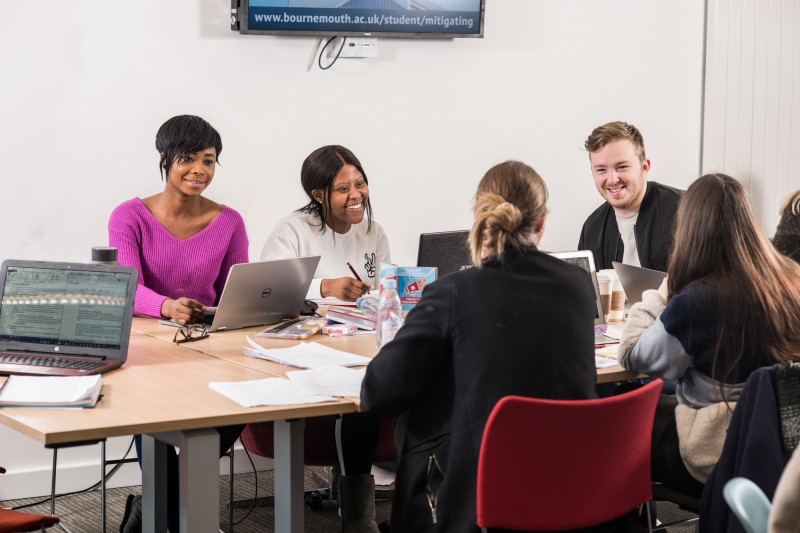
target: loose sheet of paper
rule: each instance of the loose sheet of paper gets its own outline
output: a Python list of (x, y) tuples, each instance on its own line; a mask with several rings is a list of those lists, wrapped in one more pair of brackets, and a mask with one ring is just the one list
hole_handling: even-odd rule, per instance
[(331, 366), (365, 366), (370, 362), (370, 358), (334, 349), (315, 342), (301, 343), (288, 348), (274, 349), (268, 349), (261, 346), (248, 336), (247, 340), (252, 348), (245, 347), (245, 355), (270, 360), (282, 364), (306, 369), (310, 369)]
[(327, 367), (315, 369), (287, 372), (286, 376), (292, 381), (299, 390), (308, 395), (355, 396), (360, 396), (361, 386), (366, 369), (355, 370), (342, 367)]
[(256, 380), (237, 382), (209, 382), (209, 388), (223, 395), (242, 406), (247, 407), (274, 405), (309, 404), (335, 401), (334, 397), (322, 395), (305, 395), (289, 380), (275, 377)]

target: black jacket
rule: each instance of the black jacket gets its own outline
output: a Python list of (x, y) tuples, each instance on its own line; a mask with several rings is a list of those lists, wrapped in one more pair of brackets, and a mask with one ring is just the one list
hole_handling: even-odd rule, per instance
[[(635, 235), (641, 267), (662, 271), (666, 271), (666, 265), (673, 239), (675, 215), (683, 191), (650, 181), (641, 205), (635, 229)], [(592, 250), (597, 270), (613, 268), (612, 261), (622, 262), (624, 248), (617, 224), (613, 207), (606, 202), (593, 212), (587, 219), (582, 229), (578, 245), (578, 250)]]
[(700, 518), (698, 532), (714, 532), (743, 533), (744, 529), (731, 512), (723, 497), (724, 486), (731, 478), (739, 476), (746, 477), (758, 485), (767, 496), (771, 500), (783, 469), (788, 461), (789, 453), (784, 449), (774, 373), (774, 367), (763, 367), (750, 375), (733, 413), (720, 458), (703, 490), (699, 514)]
[[(530, 248), (523, 253), (509, 252), (503, 265), (495, 263), (446, 275), (428, 287), (394, 340), (386, 345), (368, 366), (361, 393), (362, 406), (370, 411), (393, 416), (404, 414), (406, 424), (392, 512), (392, 531), (399, 533), (440, 532), (477, 532), (476, 519), (477, 460), (485, 423), (492, 408), (501, 397), (509, 394), (559, 399), (595, 398), (596, 375), (593, 339), (595, 296), (588, 276), (579, 268)], [(438, 493), (435, 526), (425, 489)], [(434, 456), (436, 461), (429, 472), (429, 458)]]

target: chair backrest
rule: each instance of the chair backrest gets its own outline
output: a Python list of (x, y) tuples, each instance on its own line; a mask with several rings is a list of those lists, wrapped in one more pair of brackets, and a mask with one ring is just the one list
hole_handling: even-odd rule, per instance
[(440, 277), (446, 274), (473, 267), (468, 241), (469, 235), (469, 230), (454, 231), (433, 233), (424, 233), (420, 235), (417, 262), (417, 266), (426, 267), (437, 267), (437, 276)]
[[(54, 516), (26, 513), (13, 510), (0, 508), (0, 533), (10, 533), (34, 531), (39, 531), (42, 529), (47, 528), (55, 524), (59, 523), (60, 519)], [(0, 474), (5, 473), (6, 469), (0, 466)]]
[(593, 400), (550, 400), (513, 396), (504, 397), (496, 404), (486, 424), (479, 456), (477, 491), (477, 521), (478, 527), (545, 531), (580, 528), (603, 523), (620, 516), (651, 499), (650, 460), (651, 433), (656, 404), (662, 387), (662, 380), (655, 380), (645, 386), (622, 395)]
[(59, 518), (51, 516), (26, 513), (16, 511), (8, 509), (0, 509), (0, 533), (13, 533), (39, 531), (44, 528), (47, 528), (55, 524), (59, 523)]
[(724, 499), (747, 533), (766, 533), (771, 506), (770, 502), (760, 487), (747, 478), (736, 477), (729, 480), (725, 485), (723, 491)]

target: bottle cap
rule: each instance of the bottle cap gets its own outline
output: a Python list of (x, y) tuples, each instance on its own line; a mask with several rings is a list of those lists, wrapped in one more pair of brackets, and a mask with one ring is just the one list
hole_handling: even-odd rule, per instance
[(394, 279), (384, 279), (382, 283), (384, 289), (396, 289), (396, 280)]

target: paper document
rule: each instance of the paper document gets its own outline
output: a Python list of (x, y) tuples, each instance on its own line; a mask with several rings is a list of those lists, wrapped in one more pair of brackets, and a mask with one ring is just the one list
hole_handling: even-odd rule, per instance
[(361, 386), (366, 369), (355, 370), (342, 367), (327, 367), (310, 370), (293, 371), (286, 373), (287, 378), (292, 381), (299, 390), (307, 395), (360, 396)]
[(619, 344), (611, 344), (613, 345), (608, 345), (596, 350), (596, 355), (614, 359), (615, 361), (618, 357), (618, 350)]
[(245, 347), (245, 355), (270, 360), (282, 364), (307, 369), (320, 368), (328, 366), (365, 366), (370, 362), (370, 358), (334, 349), (315, 342), (301, 343), (290, 348), (272, 349), (267, 349), (255, 342), (249, 335), (247, 339), (251, 348)]
[(596, 369), (600, 369), (615, 366), (618, 364), (616, 360), (607, 358), (602, 356), (596, 355), (595, 360), (595, 365)]
[(321, 395), (305, 395), (289, 380), (275, 377), (256, 380), (237, 382), (210, 382), (208, 387), (240, 405), (246, 407), (319, 403), (335, 401), (334, 397)]
[(81, 376), (27, 376), (11, 375), (0, 389), (0, 407), (92, 407), (97, 403), (102, 387), (101, 375)]

